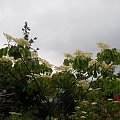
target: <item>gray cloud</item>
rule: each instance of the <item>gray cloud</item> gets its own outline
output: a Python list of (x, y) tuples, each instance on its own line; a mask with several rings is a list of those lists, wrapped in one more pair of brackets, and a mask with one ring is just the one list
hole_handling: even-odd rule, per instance
[(31, 28), (31, 37), (37, 36), (39, 39), (34, 46), (40, 48), (39, 54), (51, 62), (55, 64), (62, 64), (63, 56), (63, 52), (71, 52), (77, 49), (94, 52), (97, 50), (96, 46), (96, 42), (100, 41), (104, 41), (114, 47), (120, 48), (120, 33), (119, 35), (120, 27), (120, 1), (118, 0), (62, 0), (10, 0), (12, 1), (5, 0), (1, 0), (0, 3), (0, 40), (1, 38), (0, 45), (1, 48), (5, 40), (2, 34), (4, 32), (8, 33), (16, 37), (20, 37), (22, 36), (21, 32), (21, 28), (24, 24), (25, 21), (28, 21), (29, 25)]

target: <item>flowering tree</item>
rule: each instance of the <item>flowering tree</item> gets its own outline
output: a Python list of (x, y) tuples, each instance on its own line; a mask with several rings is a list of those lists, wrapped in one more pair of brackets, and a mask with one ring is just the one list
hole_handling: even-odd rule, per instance
[[(48, 114), (46, 110), (49, 105), (49, 100), (48, 102), (49, 97), (49, 93), (44, 91), (47, 91), (49, 88), (48, 84), (51, 84), (48, 77), (44, 77), (48, 75), (50, 76), (52, 72), (51, 66), (47, 61), (43, 59), (38, 57), (37, 52), (36, 50), (31, 47), (31, 45), (34, 41), (37, 38), (31, 39), (29, 41), (29, 33), (28, 31), (30, 30), (26, 23), (23, 29), (24, 37), (25, 38), (15, 38), (10, 35), (6, 34), (3, 35), (6, 37), (7, 41), (6, 47), (0, 49), (0, 88), (1, 92), (6, 90), (6, 94), (14, 93), (12, 100), (13, 102), (9, 108), (9, 106), (4, 110), (1, 112), (4, 114), (4, 111), (8, 110), (8, 112), (14, 111), (17, 112), (21, 112), (23, 113), (30, 110), (33, 111), (31, 112), (38, 115), (38, 113), (34, 113), (40, 109), (42, 110), (40, 111), (39, 112), (39, 116), (43, 117), (43, 118), (47, 116), (47, 114)], [(49, 90), (50, 93), (53, 90)], [(6, 113), (5, 115), (7, 115), (10, 113)]]
[[(49, 119), (59, 119), (57, 120), (70, 119), (75, 120), (79, 119), (95, 120), (108, 119), (115, 120), (120, 118), (120, 102), (119, 104), (120, 99), (119, 95), (120, 91), (120, 74), (115, 71), (115, 70), (120, 63), (120, 51), (115, 48), (110, 48), (107, 44), (103, 43), (97, 43), (98, 47), (100, 48), (100, 52), (98, 52), (95, 59), (92, 58), (92, 53), (87, 52), (83, 52), (77, 49), (73, 54), (65, 53), (65, 58), (62, 66), (55, 66), (50, 64), (45, 60), (39, 57), (37, 53), (38, 48), (33, 50), (32, 45), (37, 38), (30, 39), (29, 36), (30, 29), (26, 22), (23, 29), (23, 38), (16, 38), (4, 33), (5, 38), (6, 36), (7, 42), (6, 47), (0, 49), (0, 91), (6, 95), (11, 94), (10, 100), (12, 101), (5, 109), (0, 111), (2, 115), (9, 116), (10, 120), (36, 119), (40, 118), (44, 120)], [(52, 72), (54, 68), (54, 74)]]
[(69, 66), (68, 69), (70, 69), (75, 75), (77, 79), (75, 81), (77, 86), (84, 89), (84, 94), (80, 96), (80, 98), (77, 102), (76, 110), (75, 114), (70, 117), (73, 119), (91, 119), (89, 120), (98, 119), (119, 119), (120, 117), (119, 100), (120, 86), (120, 82), (119, 84), (120, 78), (119, 73), (115, 72), (115, 68), (120, 64), (120, 51), (115, 48), (110, 49), (108, 45), (104, 43), (97, 43), (98, 47), (102, 50), (98, 53), (97, 52), (97, 57), (94, 59), (91, 58), (91, 53), (82, 52), (78, 50), (72, 55), (70, 54), (65, 54), (65, 55), (67, 59), (64, 60), (64, 65)]

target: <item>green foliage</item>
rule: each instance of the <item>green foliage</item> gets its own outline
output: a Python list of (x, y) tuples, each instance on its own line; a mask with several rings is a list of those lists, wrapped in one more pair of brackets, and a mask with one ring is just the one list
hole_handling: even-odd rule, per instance
[(34, 119), (30, 112), (26, 112), (28, 113), (24, 113), (23, 115), (19, 113), (17, 113), (11, 114), (11, 117), (10, 115), (9, 120), (33, 120)]
[(119, 65), (120, 63), (120, 51), (119, 51), (115, 48), (111, 49), (106, 49), (98, 53), (97, 52), (97, 57), (100, 62), (105, 61), (106, 63), (107, 64), (114, 63), (114, 65)]
[[(25, 120), (38, 119), (45, 119), (43, 120), (52, 119), (71, 119), (75, 120), (79, 119), (95, 120), (108, 119), (119, 120), (120, 116), (120, 103), (119, 105), (120, 100), (119, 96), (120, 92), (120, 78), (119, 74), (115, 72), (115, 68), (120, 64), (120, 51), (115, 48), (108, 48), (108, 45), (102, 43), (98, 44), (102, 49), (98, 52), (95, 59), (92, 58), (91, 53), (88, 53), (77, 50), (74, 54), (65, 54), (65, 58), (63, 64), (64, 65), (58, 68), (60, 69), (55, 71), (55, 66), (51, 66), (47, 61), (37, 56), (37, 51), (32, 48), (32, 43), (38, 38), (30, 39), (29, 36), (30, 29), (27, 24), (26, 22), (23, 29), (23, 38), (14, 38), (8, 34), (4, 34), (8, 41), (7, 47), (0, 49), (0, 92), (6, 91), (7, 94), (15, 93), (11, 98), (12, 102), (13, 101), (9, 108), (4, 111), (7, 111), (5, 115), (9, 117), (10, 120), (20, 120), (27, 119)], [(22, 114), (13, 114), (9, 115), (9, 112), (13, 112), (18, 113)], [(15, 44), (10, 45), (13, 41)]]
[(0, 49), (0, 57), (1, 59), (3, 55), (6, 56), (8, 47)]

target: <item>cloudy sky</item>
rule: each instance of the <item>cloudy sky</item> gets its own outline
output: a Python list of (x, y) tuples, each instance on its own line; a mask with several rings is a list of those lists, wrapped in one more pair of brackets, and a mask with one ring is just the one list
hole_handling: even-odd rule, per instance
[(22, 37), (22, 33), (21, 29), (26, 21), (28, 22), (31, 29), (31, 37), (38, 37), (38, 41), (33, 45), (40, 48), (39, 55), (52, 63), (56, 65), (62, 64), (64, 56), (63, 53), (66, 52), (72, 52), (77, 49), (84, 51), (95, 52), (98, 50), (96, 46), (96, 42), (101, 41), (106, 42), (113, 47), (120, 48), (120, 0), (0, 0), (0, 48), (6, 41), (2, 32), (10, 34), (15, 37)]

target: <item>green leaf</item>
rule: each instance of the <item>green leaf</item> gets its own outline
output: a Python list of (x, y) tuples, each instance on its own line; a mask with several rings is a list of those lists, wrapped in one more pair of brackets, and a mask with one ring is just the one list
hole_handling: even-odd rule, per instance
[(3, 49), (4, 48), (0, 49), (0, 58), (2, 58), (3, 54)]
[(7, 47), (3, 49), (3, 55), (6, 56), (7, 55), (7, 51), (8, 47)]
[(65, 59), (63, 63), (64, 65), (69, 66), (69, 60), (67, 59)]
[(14, 57), (14, 59), (22, 58), (21, 57), (21, 53), (19, 51), (19, 46), (12, 46), (9, 50), (8, 52), (9, 56)]

